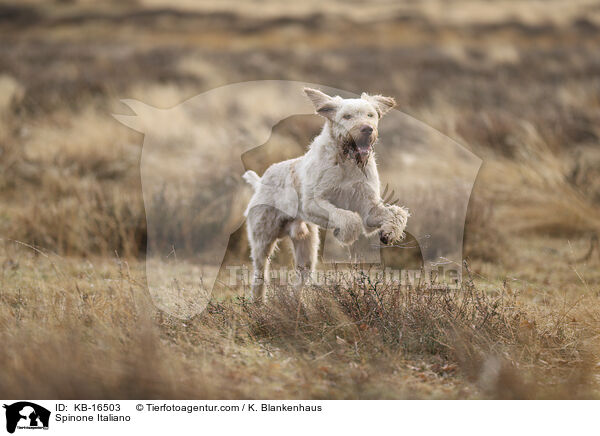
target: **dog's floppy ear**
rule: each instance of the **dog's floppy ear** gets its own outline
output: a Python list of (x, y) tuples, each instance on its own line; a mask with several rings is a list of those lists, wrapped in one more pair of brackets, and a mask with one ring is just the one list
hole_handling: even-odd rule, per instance
[(317, 113), (318, 114), (327, 118), (332, 119), (339, 106), (335, 99), (320, 91), (312, 88), (305, 87), (304, 92), (307, 96), (312, 102), (314, 106)]
[(361, 94), (361, 98), (367, 101), (372, 104), (378, 113), (380, 118), (384, 115), (391, 109), (397, 105), (393, 97), (387, 97), (380, 95), (370, 95), (364, 92)]

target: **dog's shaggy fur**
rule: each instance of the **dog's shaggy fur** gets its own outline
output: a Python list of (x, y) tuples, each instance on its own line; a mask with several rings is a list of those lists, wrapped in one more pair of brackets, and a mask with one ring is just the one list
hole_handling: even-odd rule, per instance
[(343, 244), (349, 245), (355, 242), (363, 232), (372, 233), (379, 230), (381, 243), (394, 243), (402, 239), (409, 214), (405, 208), (383, 203), (380, 193), (380, 183), (373, 152), (378, 136), (378, 122), (385, 113), (396, 105), (392, 98), (363, 93), (360, 99), (343, 99), (339, 96), (331, 97), (315, 89), (305, 88), (304, 91), (313, 103), (317, 113), (325, 118), (325, 123), (321, 132), (313, 141), (304, 156), (270, 165), (261, 179), (254, 171), (247, 171), (243, 178), (254, 187), (255, 192), (246, 211), (248, 233), (254, 270), (252, 286), (253, 299), (259, 303), (264, 297), (264, 283), (267, 271), (269, 257), (278, 239), (289, 236), (293, 243), (295, 266), (302, 283), (307, 280), (314, 269), (317, 259), (319, 240), (318, 227), (334, 229), (334, 235)]

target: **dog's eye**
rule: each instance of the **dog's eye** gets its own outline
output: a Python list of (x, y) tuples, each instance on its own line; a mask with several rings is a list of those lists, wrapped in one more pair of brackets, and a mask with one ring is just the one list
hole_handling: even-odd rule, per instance
[(342, 117), (347, 120), (348, 120), (352, 118), (352, 115), (350, 114), (346, 114)]
[(374, 114), (373, 113), (369, 113), (368, 116), (369, 117), (374, 117)]

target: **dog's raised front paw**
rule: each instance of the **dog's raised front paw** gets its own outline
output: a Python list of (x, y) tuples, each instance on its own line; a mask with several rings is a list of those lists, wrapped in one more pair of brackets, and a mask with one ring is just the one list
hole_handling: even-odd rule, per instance
[(389, 206), (389, 214), (384, 221), (380, 230), (380, 241), (384, 244), (392, 244), (401, 241), (405, 236), (404, 232), (408, 218), (410, 215), (407, 209), (395, 205), (393, 206)]
[(347, 211), (347, 212), (339, 216), (336, 223), (334, 231), (334, 236), (342, 243), (346, 245), (352, 245), (359, 237), (363, 230), (362, 220), (357, 213)]

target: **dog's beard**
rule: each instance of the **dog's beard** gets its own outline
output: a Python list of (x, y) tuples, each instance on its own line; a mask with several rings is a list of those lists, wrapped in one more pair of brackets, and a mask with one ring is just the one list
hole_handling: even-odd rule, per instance
[(371, 137), (364, 140), (355, 140), (351, 135), (347, 135), (341, 140), (342, 149), (342, 153), (345, 157), (353, 159), (359, 167), (363, 168), (368, 161), (373, 151), (373, 148), (375, 141), (371, 141)]

